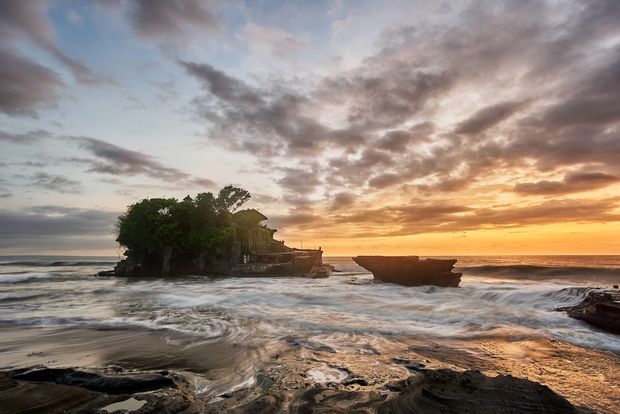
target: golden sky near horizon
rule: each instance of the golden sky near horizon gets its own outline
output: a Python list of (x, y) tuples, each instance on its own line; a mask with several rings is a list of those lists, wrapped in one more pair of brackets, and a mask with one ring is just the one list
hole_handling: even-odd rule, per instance
[(247, 206), (264, 212), (278, 236), (294, 247), (323, 247), (327, 255), (381, 254), (456, 255), (521, 254), (619, 254), (620, 243), (620, 2), (614, 0), (504, 1), (348, 1), (344, 0), (240, 2), (208, 1), (5, 1), (0, 8), (0, 254), (115, 254), (114, 221), (127, 205), (146, 197), (183, 197), (233, 184), (246, 188), (253, 196)]

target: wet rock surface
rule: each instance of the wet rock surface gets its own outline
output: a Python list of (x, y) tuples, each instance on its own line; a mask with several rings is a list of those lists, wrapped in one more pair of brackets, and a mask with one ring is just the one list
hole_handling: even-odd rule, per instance
[(559, 309), (567, 312), (570, 317), (582, 320), (611, 333), (620, 334), (620, 291), (616, 290), (609, 290), (607, 291), (591, 291), (582, 302), (575, 306), (562, 308)]
[[(203, 402), (195, 398), (181, 378), (174, 380), (155, 374), (144, 373), (114, 377), (90, 372), (78, 371), (70, 368), (62, 369), (38, 368), (27, 371), (10, 371), (0, 372), (0, 412), (7, 414), (46, 413), (50, 414), (63, 413), (82, 414), (104, 412), (103, 408), (126, 407), (123, 411), (116, 410), (111, 412), (130, 412), (138, 414), (163, 413), (201, 413), (204, 406)], [(128, 410), (132, 405), (139, 408), (135, 410)], [(135, 401), (135, 404), (127, 404)]]
[[(26, 371), (0, 371), (0, 407), (11, 407), (3, 413), (85, 413), (98, 412), (107, 407), (137, 406), (132, 412), (137, 414), (154, 413), (314, 413), (443, 413), (564, 413), (589, 412), (582, 408), (578, 410), (566, 399), (540, 383), (507, 375), (487, 376), (476, 370), (426, 369), (424, 363), (406, 358), (391, 358), (392, 366), (404, 369), (391, 380), (383, 374), (377, 382), (367, 372), (356, 372), (343, 366), (322, 366), (323, 377), (317, 379), (316, 368), (296, 373), (294, 366), (259, 372), (254, 385), (214, 397), (200, 397), (194, 394), (183, 377), (170, 373), (171, 378), (159, 374), (145, 373), (115, 375), (66, 369), (39, 368)], [(160, 385), (161, 388), (145, 392), (136, 391)], [(83, 387), (96, 383), (97, 391)], [(172, 385), (164, 384), (162, 378), (171, 380)], [(149, 384), (138, 387), (137, 383)], [(128, 387), (121, 392), (120, 386)]]
[(158, 374), (151, 373), (131, 375), (103, 375), (98, 373), (76, 370), (72, 368), (37, 368), (12, 374), (11, 379), (25, 381), (50, 383), (80, 387), (93, 391), (111, 394), (126, 394), (156, 390), (166, 387), (175, 387), (175, 383), (171, 378)]
[(292, 393), (281, 393), (258, 396), (254, 398), (241, 392), (227, 399), (208, 406), (206, 412), (211, 413), (225, 412), (234, 413), (266, 413), (275, 412), (324, 414), (331, 413), (383, 413), (387, 414), (408, 413), (489, 413), (576, 413), (575, 407), (564, 398), (539, 383), (507, 376), (488, 377), (477, 371), (460, 372), (447, 369), (422, 370), (417, 374), (403, 380), (385, 384), (382, 390), (347, 390), (334, 386), (318, 385), (300, 389)]

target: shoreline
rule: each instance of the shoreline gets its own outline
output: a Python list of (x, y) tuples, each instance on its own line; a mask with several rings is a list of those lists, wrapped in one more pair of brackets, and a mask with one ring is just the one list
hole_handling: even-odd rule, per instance
[[(480, 393), (488, 386), (521, 389), (524, 395), (547, 388), (586, 412), (613, 413), (620, 397), (620, 343), (617, 337), (553, 309), (578, 305), (590, 291), (591, 282), (573, 283), (575, 275), (601, 276), (606, 259), (595, 259), (583, 270), (572, 265), (580, 259), (558, 263), (563, 279), (514, 279), (524, 272), (548, 272), (540, 263), (506, 263), (493, 259), (462, 262), (486, 271), (485, 277), (464, 276), (460, 288), (408, 287), (379, 282), (349, 259), (332, 262), (342, 271), (327, 279), (287, 278), (97, 278), (92, 276), (101, 266), (98, 261), (73, 260), (18, 263), (5, 266), (1, 292), (0, 351), (0, 407), (11, 403), (28, 404), (36, 395), (46, 412), (90, 412), (134, 398), (133, 404), (144, 404), (136, 413), (160, 412), (347, 412), (351, 406), (370, 413), (392, 404), (413, 404), (426, 404), (430, 401), (416, 399), (414, 390), (432, 394), (440, 391), (434, 386), (443, 381), (458, 400), (464, 395), (462, 385), (471, 382)], [(120, 381), (147, 375), (163, 375), (174, 380), (174, 387), (112, 396), (81, 387), (83, 378)], [(56, 378), (50, 370), (47, 383), (14, 376), (34, 367), (60, 369), (70, 378)], [(66, 395), (62, 401), (43, 400)]]
[[(405, 337), (385, 338), (379, 349), (363, 348), (345, 351), (317, 347), (298, 338), (284, 338), (261, 352), (263, 361), (250, 361), (247, 356), (251, 349), (229, 343), (204, 343), (185, 348), (174, 340), (179, 338), (174, 333), (129, 329), (120, 330), (64, 329), (44, 328), (48, 343), (33, 343), (24, 330), (0, 326), (1, 335), (12, 338), (3, 344), (3, 350), (12, 347), (21, 357), (10, 369), (44, 366), (83, 369), (100, 372), (132, 373), (169, 372), (181, 386), (183, 393), (162, 394), (159, 398), (175, 400), (187, 398), (207, 410), (227, 406), (231, 410), (266, 399), (273, 402), (276, 395), (286, 395), (293, 400), (311, 389), (328, 389), (332, 392), (355, 395), (356, 401), (380, 394), (387, 384), (405, 380), (420, 370), (450, 369), (455, 371), (476, 370), (487, 376), (508, 375), (541, 383), (579, 407), (610, 413), (620, 404), (620, 372), (613, 367), (620, 366), (620, 354), (580, 347), (552, 339), (503, 336), (472, 339), (441, 339), (423, 340)], [(79, 336), (83, 344), (69, 344), (63, 349), (56, 348), (57, 344)], [(0, 361), (1, 371), (6, 373), (7, 354)], [(242, 374), (231, 382), (231, 374), (252, 373), (251, 377)], [(42, 328), (33, 328), (40, 336)], [(33, 344), (28, 347), (23, 347), (24, 342)]]

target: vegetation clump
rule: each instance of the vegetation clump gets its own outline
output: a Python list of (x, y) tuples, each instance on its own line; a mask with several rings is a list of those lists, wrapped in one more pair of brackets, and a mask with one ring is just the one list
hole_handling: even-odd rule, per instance
[(250, 193), (244, 189), (232, 186), (225, 186), (215, 197), (211, 192), (201, 193), (194, 198), (188, 196), (180, 201), (174, 198), (157, 198), (145, 199), (129, 206), (127, 212), (118, 218), (117, 227), (117, 242), (128, 250), (124, 254), (128, 257), (121, 270), (125, 273), (155, 273), (168, 274), (178, 272), (188, 272), (203, 273), (216, 266), (228, 266), (242, 262), (248, 254), (276, 251), (284, 244), (273, 240), (274, 231), (261, 223), (268, 218), (255, 209), (237, 210), (251, 198)]

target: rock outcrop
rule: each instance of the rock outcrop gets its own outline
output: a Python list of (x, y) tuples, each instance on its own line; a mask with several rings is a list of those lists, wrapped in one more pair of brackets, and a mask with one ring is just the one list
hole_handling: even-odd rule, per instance
[(459, 372), (447, 369), (421, 370), (421, 375), (412, 377), (398, 383), (389, 385), (393, 389), (400, 390), (400, 395), (381, 404), (377, 408), (378, 413), (472, 413), (484, 414), (519, 413), (576, 413), (575, 408), (564, 398), (542, 384), (524, 379), (501, 375), (489, 378), (478, 371)]
[(211, 400), (202, 399), (193, 394), (187, 381), (175, 374), (168, 374), (174, 381), (167, 376), (149, 373), (114, 375), (70, 369), (37, 368), (27, 371), (0, 371), (0, 411), (14, 414), (30, 412), (61, 413), (90, 413), (108, 411), (130, 401), (141, 405), (139, 413), (233, 413), (238, 414), (275, 413), (368, 413), (393, 414), (404, 413), (454, 414), (461, 413), (499, 414), (517, 413), (570, 414), (577, 412), (571, 403), (542, 384), (524, 379), (503, 375), (491, 377), (474, 370), (461, 372), (448, 369), (414, 369), (415, 374), (406, 379), (387, 383), (368, 389), (368, 384), (362, 378), (346, 378), (341, 383), (307, 384), (293, 388), (283, 388), (277, 385), (277, 381), (264, 373), (258, 374), (256, 386), (236, 390)]
[(444, 287), (458, 287), (462, 274), (451, 272), (457, 260), (429, 259), (421, 260), (416, 256), (358, 256), (353, 258), (356, 263), (373, 273), (374, 278), (384, 282), (395, 283), (408, 286), (427, 285), (434, 285)]
[(287, 252), (256, 255), (250, 257), (251, 261), (247, 263), (240, 264), (232, 268), (229, 275), (236, 277), (248, 276), (252, 277), (273, 276), (301, 276), (319, 278), (329, 277), (332, 268), (323, 264), (322, 259), (323, 250), (308, 250), (293, 249)]
[(616, 290), (610, 290), (608, 291), (590, 291), (581, 303), (575, 306), (561, 308), (558, 310), (566, 311), (570, 317), (582, 320), (603, 330), (620, 335), (620, 291)]
[[(274, 239), (274, 235), (277, 230), (269, 228), (264, 223), (268, 218), (253, 208), (232, 213), (221, 213), (234, 223), (216, 247), (189, 248), (185, 245), (196, 239), (206, 238), (217, 230), (216, 226), (211, 229), (207, 226), (200, 231), (189, 228), (181, 232), (183, 243), (176, 247), (161, 247), (156, 244), (126, 249), (124, 254), (126, 258), (118, 262), (113, 270), (100, 272), (98, 276), (122, 276), (151, 277), (185, 275), (250, 276), (295, 276), (328, 277), (331, 272), (330, 268), (322, 264), (322, 249), (296, 249), (286, 246), (283, 241)], [(183, 202), (191, 206), (191, 198)], [(126, 234), (138, 231), (133, 229)]]
[(385, 384), (382, 390), (350, 390), (341, 388), (346, 384), (330, 384), (297, 389), (288, 395), (281, 393), (255, 394), (253, 398), (243, 398), (244, 389), (232, 394), (228, 399), (208, 405), (205, 412), (209, 414), (222, 413), (248, 414), (280, 412), (321, 414), (342, 413), (364, 413), (397, 414), (422, 413), (429, 414), (457, 414), (468, 413), (491, 414), (526, 413), (551, 414), (572, 414), (578, 412), (570, 402), (547, 387), (539, 383), (509, 376), (488, 377), (477, 371), (468, 371), (460, 372), (447, 369), (420, 370), (418, 374), (401, 381)]
[(188, 384), (181, 378), (175, 375), (170, 376), (151, 373), (114, 374), (94, 371), (85, 371), (69, 368), (52, 368), (38, 367), (28, 370), (0, 371), (0, 412), (8, 414), (40, 413), (59, 414), (81, 414), (88, 413), (125, 412), (124, 407), (130, 408), (128, 403), (133, 402), (141, 408), (135, 412), (144, 413), (201, 413), (204, 408), (204, 403), (196, 398), (188, 389)]

